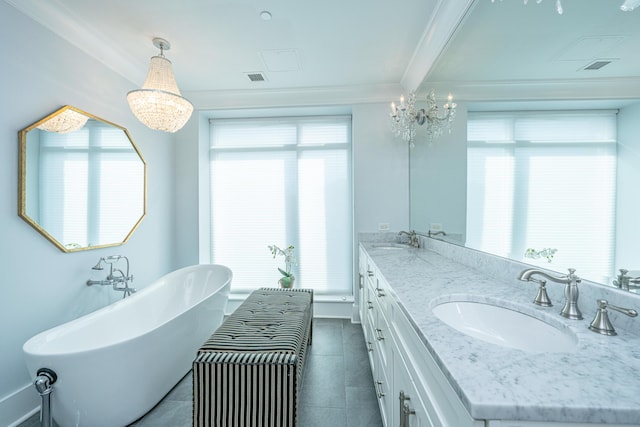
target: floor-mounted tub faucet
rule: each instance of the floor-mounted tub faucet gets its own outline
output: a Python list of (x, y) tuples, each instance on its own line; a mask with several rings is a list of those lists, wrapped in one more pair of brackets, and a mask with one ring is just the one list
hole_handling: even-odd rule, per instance
[(579, 320), (583, 318), (578, 306), (578, 299), (579, 295), (578, 284), (582, 281), (579, 277), (575, 275), (575, 269), (569, 268), (569, 274), (557, 276), (551, 275), (541, 270), (535, 269), (527, 269), (521, 272), (518, 279), (524, 281), (534, 281), (538, 283), (541, 282), (532, 278), (533, 275), (539, 275), (553, 282), (565, 284), (565, 304), (560, 313), (565, 318)]
[(40, 427), (54, 427), (51, 409), (51, 394), (53, 390), (53, 385), (57, 380), (57, 375), (53, 370), (46, 368), (40, 368), (37, 372), (34, 382), (35, 387), (41, 397), (40, 422)]
[[(136, 292), (136, 289), (129, 286), (129, 282), (133, 280), (133, 275), (128, 274), (130, 265), (127, 257), (120, 255), (112, 255), (114, 256), (102, 257), (94, 267), (91, 268), (94, 270), (103, 270), (104, 268), (103, 264), (109, 264), (110, 270), (105, 280), (87, 280), (86, 284), (89, 286), (96, 285), (103, 285), (112, 286), (114, 290), (123, 292), (123, 298), (125, 298)], [(126, 273), (119, 269), (113, 266), (121, 259), (126, 260)]]

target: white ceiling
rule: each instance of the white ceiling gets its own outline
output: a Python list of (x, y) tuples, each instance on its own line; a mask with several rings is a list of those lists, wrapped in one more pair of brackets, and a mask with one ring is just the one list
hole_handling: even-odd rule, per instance
[[(424, 84), (458, 91), (453, 94), (466, 99), (507, 99), (511, 100), (558, 99), (640, 98), (640, 8), (630, 12), (622, 12), (619, 7), (623, 0), (562, 0), (564, 12), (561, 16), (556, 11), (554, 0), (530, 1), (526, 5), (521, 1), (510, 0), (500, 1), (481, 0), (476, 3), (436, 64), (430, 71)], [(598, 59), (612, 62), (599, 70), (583, 70), (587, 66)]]
[[(307, 0), (122, 0), (97, 1), (79, 0), (5, 0), (12, 5), (65, 39), (106, 64), (138, 86), (144, 81), (150, 57), (159, 53), (152, 43), (153, 37), (161, 37), (171, 42), (171, 49), (164, 54), (173, 64), (177, 81), (182, 92), (213, 91), (271, 90), (365, 86), (372, 87), (404, 84), (416, 88), (473, 0), (399, 0), (395, 1), (329, 0), (314, 2)], [(266, 82), (251, 82), (246, 73), (262, 72), (266, 78)], [(266, 21), (261, 19), (261, 11), (269, 11), (273, 19)]]
[[(522, 1), (460, 0), (326, 0), (319, 2), (303, 0), (71, 0), (4, 0), (96, 58), (132, 82), (132, 89), (141, 85), (144, 80), (150, 57), (158, 53), (151, 40), (154, 36), (168, 39), (172, 48), (164, 54), (172, 61), (179, 88), (197, 99), (197, 93), (233, 93), (246, 94), (283, 91), (320, 93), (338, 88), (364, 88), (361, 92), (394, 93), (431, 87), (469, 99), (534, 99), (538, 96), (601, 98), (621, 95), (640, 97), (640, 10), (625, 13), (619, 10), (620, 0), (563, 0), (564, 15), (556, 14), (554, 0), (531, 1), (525, 6)], [(581, 71), (595, 58), (613, 61), (599, 71)], [(266, 82), (251, 82), (246, 73), (262, 72)], [(264, 22), (259, 15), (262, 10), (270, 11), (272, 19)]]

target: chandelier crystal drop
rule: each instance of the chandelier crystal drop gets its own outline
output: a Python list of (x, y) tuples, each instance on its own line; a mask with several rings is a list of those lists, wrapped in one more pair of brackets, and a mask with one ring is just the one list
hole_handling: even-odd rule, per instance
[(151, 58), (150, 64), (146, 79), (141, 89), (131, 91), (127, 95), (128, 102), (133, 113), (143, 124), (152, 129), (173, 133), (182, 128), (189, 119), (193, 111), (193, 105), (181, 95), (174, 76), (171, 62), (164, 56), (163, 51), (169, 49), (171, 45), (165, 40), (156, 38), (152, 41), (156, 47), (160, 48), (160, 54)]
[(409, 142), (410, 146), (414, 148), (414, 142), (417, 126), (426, 125), (427, 140), (432, 141), (442, 136), (445, 130), (450, 131), (455, 115), (456, 104), (452, 102), (452, 96), (449, 94), (448, 102), (443, 105), (441, 110), (437, 105), (435, 93), (432, 89), (426, 99), (427, 104), (427, 108), (416, 109), (416, 92), (411, 92), (407, 101), (401, 95), (399, 106), (392, 102), (391, 107), (390, 119), (391, 129), (395, 136), (401, 138), (405, 141)]

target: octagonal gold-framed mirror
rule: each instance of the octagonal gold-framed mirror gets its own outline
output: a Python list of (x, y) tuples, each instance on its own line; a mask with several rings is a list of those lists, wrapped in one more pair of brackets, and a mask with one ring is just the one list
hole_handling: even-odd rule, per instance
[(19, 170), (18, 215), (64, 252), (70, 252), (122, 245), (132, 236), (146, 214), (146, 163), (126, 128), (70, 106), (65, 106), (19, 131)]

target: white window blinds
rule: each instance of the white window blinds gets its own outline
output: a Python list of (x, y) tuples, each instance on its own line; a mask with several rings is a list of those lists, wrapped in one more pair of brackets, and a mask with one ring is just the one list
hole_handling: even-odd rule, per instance
[(45, 131), (40, 132), (39, 150), (33, 157), (38, 159), (38, 178), (39, 198), (29, 200), (28, 214), (58, 241), (70, 249), (101, 244), (123, 242), (144, 211), (143, 187), (135, 191), (122, 191), (136, 185), (144, 185), (144, 165), (133, 149), (129, 140), (123, 137), (122, 130), (102, 127), (90, 121), (82, 129), (64, 135)]
[(351, 116), (330, 116), (325, 117), (256, 118), (250, 119), (223, 119), (211, 121), (210, 173), (211, 203), (211, 246), (212, 262), (228, 265), (234, 272), (232, 287), (233, 292), (244, 293), (263, 286), (276, 286), (280, 276), (277, 267), (284, 268), (284, 257), (272, 258), (268, 246), (275, 245), (283, 248), (294, 244), (297, 263), (292, 269), (297, 286), (314, 289), (320, 295), (350, 295), (352, 290), (352, 208), (350, 158), (351, 132)]
[(468, 118), (467, 245), (488, 252), (531, 263), (531, 259), (523, 259), (526, 249), (555, 248), (557, 252), (550, 267), (557, 270), (580, 265), (580, 276), (594, 278), (606, 278), (614, 271), (616, 148), (616, 113), (611, 111), (577, 112), (470, 113)]

